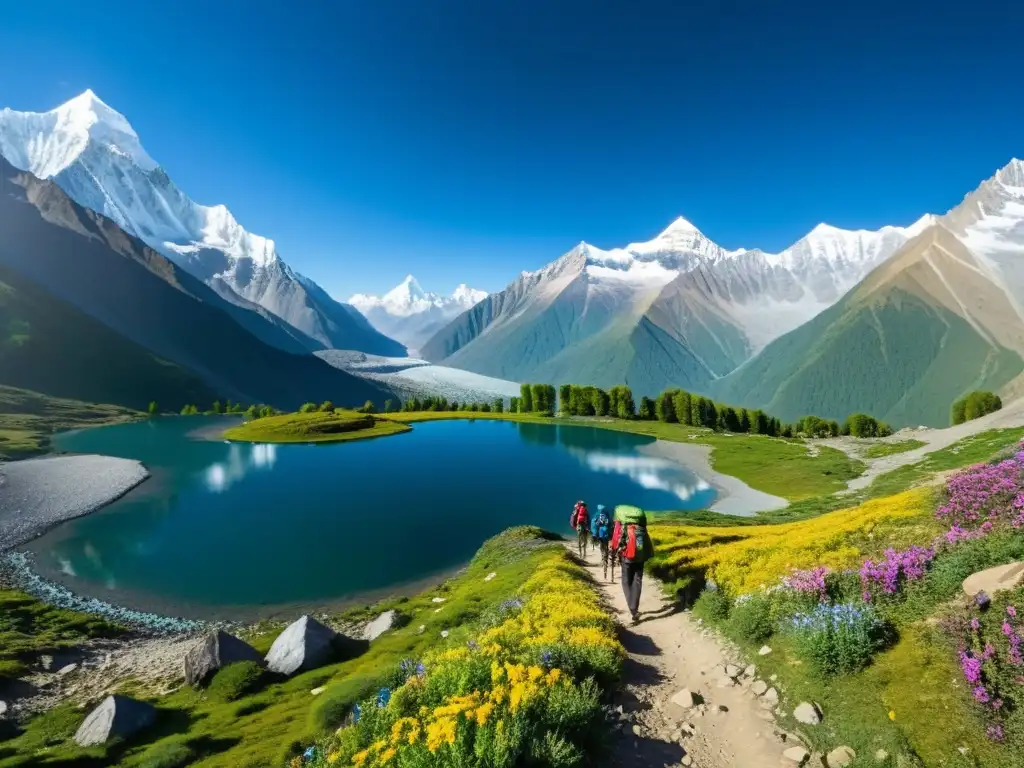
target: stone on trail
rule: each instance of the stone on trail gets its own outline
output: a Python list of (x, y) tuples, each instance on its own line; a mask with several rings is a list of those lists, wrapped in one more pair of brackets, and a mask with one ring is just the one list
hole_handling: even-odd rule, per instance
[(199, 685), (212, 674), (224, 666), (235, 662), (248, 661), (262, 663), (263, 659), (254, 648), (238, 638), (221, 630), (216, 630), (206, 634), (185, 654), (183, 662), (185, 683), (189, 685)]
[(802, 766), (807, 762), (810, 756), (808, 750), (800, 746), (796, 746), (786, 749), (783, 753), (783, 765), (788, 766)]
[(853, 763), (856, 758), (856, 754), (854, 750), (847, 746), (840, 746), (828, 753), (825, 758), (825, 765), (829, 768), (846, 768)]
[(758, 652), (759, 656), (764, 656), (769, 654), (773, 651), (769, 646), (765, 645), (760, 648)]
[(739, 677), (742, 671), (739, 667), (733, 664), (729, 664), (725, 666), (725, 673), (729, 678), (735, 679)]
[(779, 703), (779, 694), (776, 688), (771, 687), (762, 695), (761, 700), (764, 704), (770, 707), (773, 707)]
[(793, 717), (799, 722), (808, 725), (819, 725), (822, 721), (822, 716), (820, 711), (814, 704), (807, 702), (802, 702), (796, 708), (793, 713)]
[(364, 627), (363, 632), (363, 639), (367, 641), (371, 641), (375, 640), (388, 631), (396, 627), (398, 620), (398, 615), (396, 611), (392, 609), (382, 613)]
[(685, 709), (693, 708), (700, 700), (700, 696), (685, 688), (678, 692), (671, 698), (671, 702), (676, 705)]
[(267, 669), (278, 674), (291, 675), (300, 671), (307, 671), (325, 665), (334, 659), (345, 638), (309, 615), (305, 615), (288, 626), (274, 642), (266, 657)]
[(156, 709), (149, 704), (120, 695), (115, 694), (108, 697), (88, 715), (75, 734), (74, 739), (79, 746), (85, 747), (103, 744), (113, 738), (126, 738), (153, 724), (156, 718)]
[(687, 754), (682, 757), (681, 761), (681, 765), (686, 766), (692, 766), (693, 762), (691, 756)]
[(963, 592), (970, 597), (974, 597), (983, 592), (989, 595), (1017, 587), (1024, 581), (1024, 562), (1019, 561), (994, 567), (977, 572), (967, 577), (962, 584)]
[(61, 668), (57, 671), (57, 675), (63, 677), (68, 675), (74, 672), (78, 669), (78, 663), (71, 663)]
[(761, 696), (767, 692), (768, 688), (767, 683), (762, 680), (756, 680), (751, 684), (751, 689), (754, 694), (758, 696)]
[(750, 678), (754, 677), (756, 673), (756, 665), (750, 664), (744, 669), (743, 674), (744, 676)]

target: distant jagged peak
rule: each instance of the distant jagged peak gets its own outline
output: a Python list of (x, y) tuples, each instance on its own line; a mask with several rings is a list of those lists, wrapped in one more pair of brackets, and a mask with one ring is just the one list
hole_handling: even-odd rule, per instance
[(460, 307), (466, 310), (488, 296), (486, 292), (471, 288), (464, 283), (459, 284), (450, 296), (446, 297), (423, 289), (418, 280), (412, 274), (408, 274), (397, 286), (381, 296), (366, 294), (354, 294), (348, 302), (362, 311), (382, 310), (393, 316), (403, 317), (421, 313), (434, 307), (445, 309)]
[(996, 180), (1005, 186), (1012, 187), (1019, 187), (1024, 188), (1024, 161), (1017, 158), (1011, 158), (1008, 164), (998, 170), (995, 175)]

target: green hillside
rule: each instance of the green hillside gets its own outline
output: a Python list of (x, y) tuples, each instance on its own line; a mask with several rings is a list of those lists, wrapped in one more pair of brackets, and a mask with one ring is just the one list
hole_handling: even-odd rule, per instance
[(761, 407), (789, 421), (809, 412), (837, 420), (855, 411), (868, 412), (896, 427), (911, 425), (947, 426), (950, 404), (964, 392), (976, 389), (996, 391), (1024, 369), (1024, 362), (1017, 353), (988, 343), (961, 317), (895, 287), (872, 295), (870, 301), (858, 301), (854, 293), (803, 326), (771, 343), (758, 356), (715, 384), (715, 396), (751, 407)]
[(186, 403), (212, 403), (218, 395), (190, 371), (161, 359), (70, 305), (56, 298), (7, 267), (0, 265), (0, 384), (31, 390), (53, 396), (102, 403), (112, 403), (144, 411), (150, 401), (155, 400), (163, 407), (176, 410)]

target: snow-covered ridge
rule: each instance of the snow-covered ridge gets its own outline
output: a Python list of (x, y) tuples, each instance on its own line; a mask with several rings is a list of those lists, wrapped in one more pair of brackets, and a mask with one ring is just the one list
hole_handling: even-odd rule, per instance
[(100, 200), (79, 201), (113, 219), (124, 229), (161, 251), (182, 254), (193, 253), (203, 248), (218, 249), (234, 259), (249, 258), (255, 266), (264, 266), (277, 259), (274, 241), (246, 231), (224, 205), (205, 206), (196, 203), (183, 194), (143, 148), (137, 134), (125, 117), (89, 90), (50, 111), (41, 113), (22, 112), (6, 108), (0, 113), (0, 151), (14, 166), (46, 179), (77, 170), (74, 165), (79, 162), (107, 194)]
[(414, 276), (408, 275), (399, 285), (381, 297), (363, 294), (355, 294), (349, 299), (349, 303), (364, 312), (380, 309), (395, 317), (406, 317), (428, 311), (434, 308), (443, 310), (456, 309), (460, 311), (468, 309), (486, 298), (486, 292), (470, 288), (465, 284), (461, 284), (448, 296), (442, 296), (436, 293), (424, 291)]

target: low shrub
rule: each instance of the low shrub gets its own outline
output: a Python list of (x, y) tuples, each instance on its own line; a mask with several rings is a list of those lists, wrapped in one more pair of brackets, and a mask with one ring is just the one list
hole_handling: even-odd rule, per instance
[(258, 663), (250, 661), (243, 661), (228, 665), (217, 671), (211, 680), (208, 689), (209, 696), (225, 701), (233, 701), (259, 690), (266, 681), (266, 672)]
[(695, 602), (692, 609), (694, 615), (703, 620), (710, 623), (720, 623), (728, 619), (731, 607), (731, 602), (728, 596), (720, 589), (716, 587), (709, 587), (702, 592)]
[(138, 764), (140, 768), (181, 768), (193, 762), (197, 757), (194, 751), (184, 742), (175, 740), (165, 740), (157, 743), (147, 750)]
[(728, 625), (728, 633), (736, 639), (753, 644), (760, 644), (769, 638), (774, 632), (774, 623), (772, 619), (772, 601), (768, 596), (761, 594), (754, 594), (739, 598), (729, 612)]
[(355, 705), (382, 686), (380, 676), (361, 674), (347, 677), (340, 681), (329, 686), (318, 698), (310, 713), (310, 729), (320, 733), (326, 733), (334, 730), (341, 726)]
[(887, 637), (887, 625), (870, 604), (833, 604), (821, 603), (809, 612), (796, 614), (790, 619), (795, 652), (806, 663), (812, 666), (817, 673), (824, 676), (855, 673), (868, 665), (874, 653), (884, 645)]

